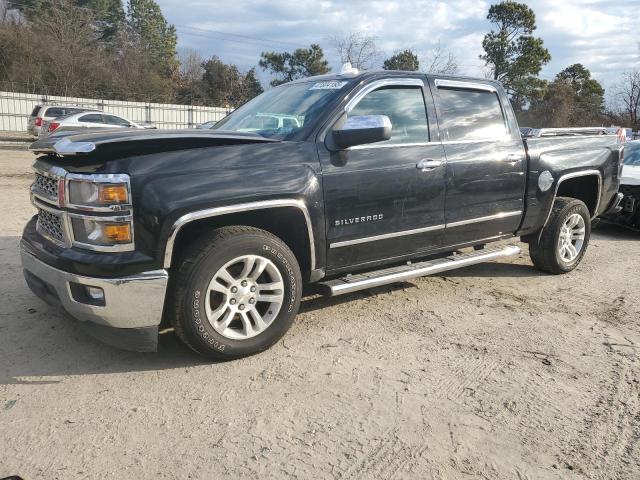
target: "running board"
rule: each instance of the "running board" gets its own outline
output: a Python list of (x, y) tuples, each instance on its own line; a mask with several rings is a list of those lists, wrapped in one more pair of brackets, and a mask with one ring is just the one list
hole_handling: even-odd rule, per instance
[(483, 250), (462, 254), (455, 254), (444, 258), (399, 266), (385, 269), (358, 274), (352, 274), (336, 279), (320, 282), (316, 284), (321, 294), (329, 296), (335, 296), (349, 293), (364, 289), (385, 285), (390, 283), (399, 282), (481, 263), (500, 258), (517, 255), (522, 251), (518, 246), (512, 245), (499, 249)]

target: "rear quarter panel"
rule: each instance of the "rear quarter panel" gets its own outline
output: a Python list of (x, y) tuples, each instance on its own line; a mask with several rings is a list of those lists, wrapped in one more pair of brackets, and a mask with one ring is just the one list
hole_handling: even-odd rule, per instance
[[(544, 224), (552, 207), (559, 181), (566, 175), (593, 170), (599, 171), (602, 180), (598, 210), (595, 216), (604, 210), (613, 196), (617, 193), (619, 186), (620, 160), (619, 151), (621, 146), (616, 136), (594, 136), (592, 137), (565, 137), (527, 138), (524, 143), (529, 157), (529, 172), (527, 184), (526, 207), (526, 214), (519, 235), (525, 235), (539, 230)], [(543, 171), (549, 171), (555, 180), (551, 188), (543, 193), (538, 187), (538, 178)]]

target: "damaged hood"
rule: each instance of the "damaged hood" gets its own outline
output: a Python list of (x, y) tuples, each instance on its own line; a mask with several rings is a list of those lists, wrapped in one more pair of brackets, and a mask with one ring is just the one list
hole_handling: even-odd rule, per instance
[(634, 165), (624, 165), (622, 170), (621, 181), (621, 185), (630, 185), (635, 186), (640, 185), (640, 166)]
[(216, 130), (185, 129), (181, 130), (110, 129), (88, 132), (66, 131), (40, 138), (30, 146), (30, 150), (36, 154), (45, 153), (53, 153), (63, 156), (87, 155), (95, 152), (100, 153), (108, 150), (131, 153), (142, 153), (160, 148), (194, 148), (225, 145), (256, 143), (278, 142), (278, 140), (269, 139), (253, 133)]

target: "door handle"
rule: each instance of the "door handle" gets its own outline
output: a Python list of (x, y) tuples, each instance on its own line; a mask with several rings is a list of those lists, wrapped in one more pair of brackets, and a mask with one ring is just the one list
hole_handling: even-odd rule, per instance
[(417, 168), (424, 172), (427, 171), (440, 167), (445, 163), (441, 160), (422, 159), (416, 164), (416, 168)]
[(511, 153), (513, 154), (508, 154), (504, 159), (503, 161), (511, 163), (515, 163), (521, 160), (523, 155), (519, 154)]

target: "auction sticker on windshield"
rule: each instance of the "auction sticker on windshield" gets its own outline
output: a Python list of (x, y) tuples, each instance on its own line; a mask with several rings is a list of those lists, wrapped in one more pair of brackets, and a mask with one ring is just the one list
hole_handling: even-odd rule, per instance
[(326, 81), (324, 82), (319, 82), (314, 84), (309, 90), (313, 90), (334, 89), (340, 89), (349, 82), (343, 81)]

